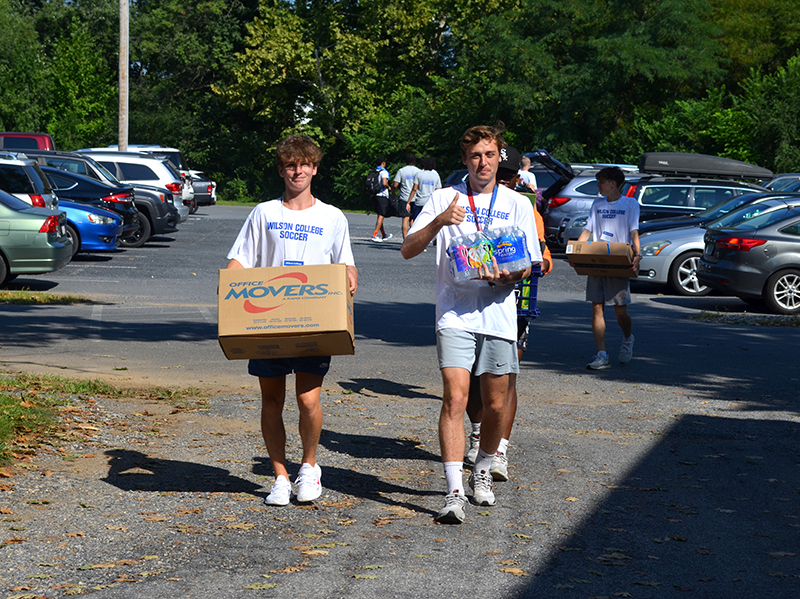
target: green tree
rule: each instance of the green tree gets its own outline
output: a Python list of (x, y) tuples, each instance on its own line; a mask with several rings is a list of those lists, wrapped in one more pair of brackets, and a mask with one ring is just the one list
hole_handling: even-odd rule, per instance
[(47, 133), (47, 106), (49, 99), (46, 71), (47, 60), (42, 51), (35, 28), (35, 21), (25, 6), (14, 0), (0, 0), (0, 130), (42, 131)]
[(76, 149), (101, 143), (116, 124), (118, 90), (111, 76), (112, 72), (94, 44), (86, 25), (75, 19), (69, 27), (70, 35), (54, 41), (54, 55), (49, 74), (52, 102), (50, 120), (50, 130), (62, 148)]

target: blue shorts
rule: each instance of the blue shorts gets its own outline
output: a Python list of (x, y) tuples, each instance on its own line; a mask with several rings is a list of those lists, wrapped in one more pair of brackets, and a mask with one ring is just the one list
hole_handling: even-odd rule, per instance
[(424, 207), (424, 205), (411, 204), (411, 219), (414, 220), (418, 217)]
[(486, 373), (501, 375), (520, 372), (517, 351), (515, 342), (500, 338), (453, 328), (447, 328), (437, 331), (437, 351), (440, 369), (448, 367), (457, 367), (465, 369), (477, 376)]
[(300, 372), (314, 375), (325, 376), (329, 370), (331, 357), (329, 356), (316, 356), (314, 357), (290, 358), (262, 359), (253, 359), (249, 360), (248, 369), (249, 374), (262, 378), (274, 378), (284, 376), (293, 372)]

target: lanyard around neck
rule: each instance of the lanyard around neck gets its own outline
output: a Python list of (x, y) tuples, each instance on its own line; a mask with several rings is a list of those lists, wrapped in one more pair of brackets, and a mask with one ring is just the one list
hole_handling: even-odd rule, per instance
[[(468, 198), (470, 206), (474, 216), (477, 229), (481, 231), (480, 225), (473, 197), (473, 192), (468, 182), (467, 181)], [(498, 184), (495, 184), (492, 194), (489, 210), (487, 217), (487, 222), (491, 222), (493, 207), (494, 206), (498, 191)]]

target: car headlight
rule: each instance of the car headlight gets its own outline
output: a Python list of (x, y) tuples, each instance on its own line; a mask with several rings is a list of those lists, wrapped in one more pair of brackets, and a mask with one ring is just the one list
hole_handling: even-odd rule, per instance
[(105, 225), (109, 225), (114, 224), (115, 220), (113, 217), (93, 214), (87, 214), (88, 218), (90, 222), (97, 224)]
[(574, 228), (580, 227), (584, 229), (588, 221), (588, 216), (584, 216), (576, 218), (572, 221), (571, 226)]
[(646, 243), (641, 247), (641, 252), (642, 256), (657, 256), (662, 251), (670, 245), (671, 245), (671, 241), (667, 240), (657, 240)]

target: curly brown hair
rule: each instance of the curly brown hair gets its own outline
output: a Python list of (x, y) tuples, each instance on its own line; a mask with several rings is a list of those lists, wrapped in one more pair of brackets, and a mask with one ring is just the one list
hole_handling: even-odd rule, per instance
[(276, 148), (276, 152), (278, 165), (282, 167), (288, 164), (306, 161), (318, 167), (323, 155), (319, 147), (310, 137), (303, 135), (290, 135), (280, 142)]

